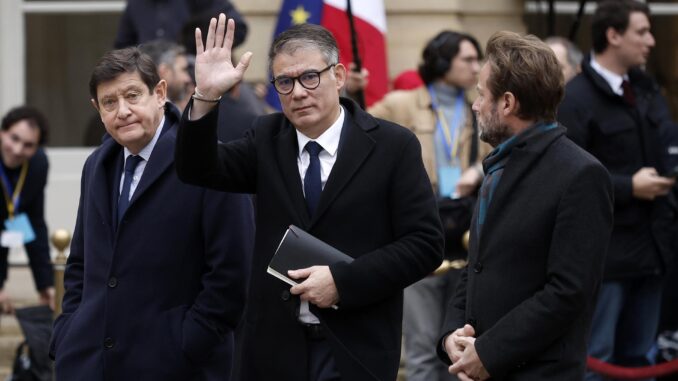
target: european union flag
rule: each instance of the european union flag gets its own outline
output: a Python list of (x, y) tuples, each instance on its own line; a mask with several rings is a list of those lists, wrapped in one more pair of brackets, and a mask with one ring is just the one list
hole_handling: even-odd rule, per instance
[[(323, 0), (284, 0), (280, 12), (273, 38), (277, 37), (282, 32), (294, 25), (306, 23), (321, 24), (323, 4)], [(267, 103), (273, 107), (279, 110), (281, 109), (279, 98), (277, 93), (271, 84), (266, 98)]]

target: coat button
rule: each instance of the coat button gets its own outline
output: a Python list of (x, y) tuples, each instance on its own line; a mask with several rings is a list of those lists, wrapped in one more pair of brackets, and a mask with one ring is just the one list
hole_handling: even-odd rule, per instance
[(104, 340), (104, 346), (106, 349), (110, 349), (114, 347), (114, 341), (112, 338), (108, 337), (107, 336)]
[(281, 299), (284, 301), (288, 301), (290, 298), (291, 293), (287, 290), (283, 290), (281, 294)]
[(118, 283), (117, 278), (113, 277), (111, 277), (108, 281), (108, 287), (113, 288), (115, 288), (116, 287)]
[(481, 262), (477, 262), (474, 267), (474, 271), (475, 273), (479, 273), (482, 272), (483, 268), (483, 266)]

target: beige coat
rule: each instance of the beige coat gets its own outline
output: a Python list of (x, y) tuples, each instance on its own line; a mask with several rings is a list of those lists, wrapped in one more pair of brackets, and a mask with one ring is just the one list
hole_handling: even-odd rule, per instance
[[(399, 91), (390, 92), (380, 101), (369, 108), (368, 112), (374, 116), (399, 124), (413, 131), (419, 139), (422, 149), (422, 155), (425, 168), (435, 189), (437, 189), (437, 166), (435, 154), (434, 138), (436, 130), (436, 116), (431, 107), (431, 97), (426, 87), (423, 86), (413, 90)], [(459, 155), (462, 171), (474, 164), (469, 162), (470, 153), (473, 136), (473, 119), (470, 108), (471, 101), (466, 96), (470, 106), (467, 108), (466, 123), (460, 135), (459, 148)], [(479, 162), (493, 149), (487, 144), (479, 141), (477, 162)]]

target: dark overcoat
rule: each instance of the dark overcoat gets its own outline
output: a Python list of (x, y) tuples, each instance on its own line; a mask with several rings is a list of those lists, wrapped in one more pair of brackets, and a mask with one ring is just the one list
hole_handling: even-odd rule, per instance
[(339, 309), (319, 309), (312, 305), (311, 310), (328, 330), (339, 372), (344, 380), (394, 380), (399, 366), (401, 339), (403, 288), (433, 271), (442, 261), (443, 237), (433, 192), (422, 162), (419, 141), (411, 132), (395, 124), (374, 118), (360, 109), (354, 102), (344, 99), (342, 103), (346, 111), (337, 158), (320, 198), (315, 215), (309, 216), (303, 194), (297, 162), (298, 146), (295, 129), (281, 113), (259, 117), (244, 139), (217, 145), (216, 130), (218, 114), (217, 108), (199, 120), (189, 121), (185, 113), (181, 123), (177, 143), (177, 169), (182, 180), (222, 190), (257, 194), (257, 231), (250, 286), (242, 339), (239, 380), (279, 380), (302, 381), (307, 379), (306, 338), (296, 317), (300, 298), (289, 295), (290, 286), (266, 273), (267, 266), (288, 226), (294, 224), (356, 259), (352, 263), (329, 266), (340, 297)]
[[(481, 232), (476, 227), (477, 209), (472, 222), (468, 268), (462, 274), (454, 297), (448, 307), (444, 331), (448, 333), (468, 323), (476, 329), (476, 351), (494, 381), (570, 381), (583, 379), (586, 356), (586, 346), (596, 294), (602, 277), (604, 257), (612, 226), (613, 202), (611, 181), (607, 172), (598, 161), (564, 136), (566, 128), (558, 127), (520, 142), (513, 149), (491, 201)], [(449, 359), (438, 346), (439, 357), (449, 363)]]
[[(245, 196), (212, 191), (179, 182), (174, 169), (174, 150), (179, 113), (169, 104), (163, 133), (158, 140), (122, 220), (117, 228), (116, 207), (122, 163), (122, 147), (109, 137), (88, 158), (83, 168), (79, 210), (65, 276), (66, 292), (63, 303), (63, 312), (55, 323), (51, 348), (58, 380), (165, 380), (188, 381), (214, 362), (231, 362), (233, 331), (240, 319), (244, 306), (249, 254), (253, 241), (253, 219), (251, 203)], [(222, 358), (213, 359), (211, 355), (218, 347)]]

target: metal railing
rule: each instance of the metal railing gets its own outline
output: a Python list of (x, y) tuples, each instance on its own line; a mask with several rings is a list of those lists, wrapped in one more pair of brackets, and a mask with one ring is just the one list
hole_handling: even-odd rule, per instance
[(65, 229), (58, 229), (52, 234), (51, 239), (52, 245), (58, 250), (57, 255), (54, 261), (54, 271), (55, 293), (55, 303), (54, 316), (55, 318), (61, 314), (61, 310), (62, 302), (65, 290), (64, 287), (64, 274), (67, 262), (67, 258), (64, 251), (69, 247), (71, 239), (71, 235), (69, 231)]

